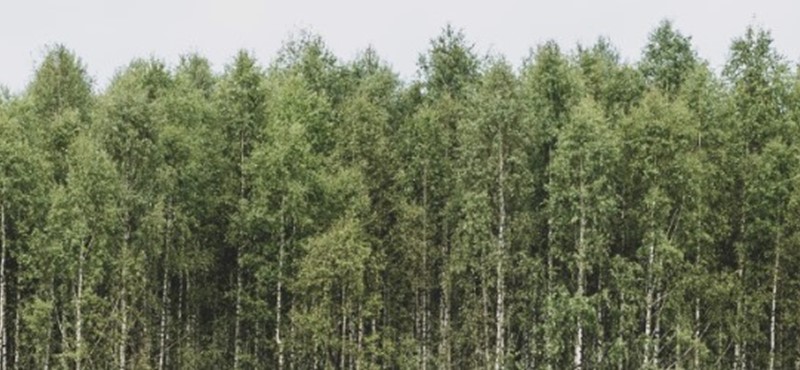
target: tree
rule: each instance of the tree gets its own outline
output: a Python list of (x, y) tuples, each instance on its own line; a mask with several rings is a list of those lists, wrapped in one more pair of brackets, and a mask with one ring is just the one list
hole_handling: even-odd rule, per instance
[[(580, 369), (586, 364), (584, 343), (588, 324), (596, 320), (597, 310), (589, 304), (592, 294), (598, 294), (602, 286), (604, 263), (608, 256), (611, 230), (611, 218), (615, 211), (615, 196), (611, 178), (618, 159), (619, 149), (611, 130), (592, 100), (584, 99), (577, 108), (574, 115), (558, 133), (558, 145), (553, 154), (550, 173), (552, 178), (548, 185), (548, 212), (555, 230), (552, 240), (554, 258), (567, 267), (574, 280), (569, 285), (573, 297), (570, 301), (570, 324), (575, 326), (572, 362), (572, 367)], [(596, 274), (594, 287), (588, 286), (587, 281)], [(593, 332), (591, 336), (602, 336), (601, 332)], [(602, 352), (605, 348), (595, 348), (594, 351)]]
[(682, 87), (687, 77), (698, 63), (695, 53), (691, 45), (691, 37), (684, 36), (678, 31), (674, 29), (671, 21), (665, 20), (650, 34), (644, 53), (640, 68), (643, 74), (650, 84), (663, 92), (668, 96), (674, 98)]
[(225, 75), (220, 80), (217, 91), (216, 102), (224, 140), (228, 144), (224, 149), (224, 155), (228, 162), (229, 168), (228, 173), (235, 174), (226, 185), (230, 187), (227, 194), (230, 221), (226, 238), (229, 245), (233, 250), (234, 281), (233, 294), (234, 298), (233, 369), (240, 369), (240, 360), (245, 339), (242, 330), (244, 311), (243, 303), (246, 274), (242, 265), (242, 251), (248, 248), (251, 242), (245, 231), (246, 204), (249, 198), (250, 186), (244, 167), (254, 145), (258, 139), (258, 128), (264, 124), (266, 98), (263, 89), (263, 74), (253, 57), (245, 51), (240, 51), (231, 65), (227, 66)]
[[(24, 302), (19, 299), (19, 292), (22, 285), (31, 290), (41, 289), (40, 285), (34, 284), (28, 279), (35, 278), (34, 271), (40, 271), (31, 266), (34, 262), (34, 238), (31, 234), (41, 226), (44, 215), (43, 209), (47, 207), (47, 196), (50, 186), (50, 169), (40, 152), (36, 150), (19, 121), (9, 115), (13, 102), (0, 104), (0, 358), (1, 366), (5, 368), (11, 363), (15, 367), (20, 367), (24, 363), (30, 363), (31, 357), (19, 358), (20, 348), (25, 348), (37, 352), (40, 358), (47, 357), (40, 351), (50, 344), (50, 338), (38, 337), (43, 342), (34, 350), (31, 342), (22, 340), (20, 336), (20, 317), (29, 313), (32, 299), (27, 296)], [(48, 318), (29, 326), (32, 330), (45, 331), (50, 323)], [(15, 316), (12, 336), (8, 325), (12, 311)], [(13, 302), (9, 298), (10, 287), (14, 288), (17, 298)], [(9, 362), (9, 353), (13, 343), (15, 356)], [(48, 283), (45, 278), (43, 285)]]

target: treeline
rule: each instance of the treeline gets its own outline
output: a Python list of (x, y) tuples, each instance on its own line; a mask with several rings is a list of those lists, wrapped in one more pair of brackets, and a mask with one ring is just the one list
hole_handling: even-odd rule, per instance
[(606, 39), (567, 53), (552, 41), (536, 47), (518, 70), (500, 56), (480, 56), (460, 31), (447, 26), (420, 59), (418, 78), (404, 83), (370, 48), (348, 63), (337, 59), (317, 36), (306, 34), (288, 41), (273, 62), (261, 66), (249, 52), (239, 52), (219, 75), (201, 55), (187, 55), (173, 68), (156, 59), (136, 60), (120, 70), (103, 92), (95, 92), (85, 64), (63, 45), (49, 48), (28, 87), (19, 95), (4, 94), (0, 104), (0, 369), (570, 369), (800, 369), (800, 143), (800, 78), (795, 68), (774, 50), (769, 32), (751, 27), (732, 42), (727, 63), (718, 74), (696, 55), (689, 38), (664, 21), (652, 32), (639, 63), (625, 63)]

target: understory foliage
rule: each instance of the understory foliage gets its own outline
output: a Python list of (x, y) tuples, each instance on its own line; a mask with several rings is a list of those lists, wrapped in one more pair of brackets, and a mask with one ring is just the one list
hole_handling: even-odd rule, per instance
[(774, 50), (769, 32), (751, 27), (731, 43), (728, 62), (717, 72), (696, 54), (690, 39), (665, 20), (650, 35), (639, 62), (625, 63), (607, 39), (568, 51), (551, 41), (535, 47), (519, 69), (499, 55), (480, 56), (461, 31), (447, 25), (420, 58), (418, 77), (405, 82), (370, 48), (351, 61), (340, 61), (317, 35), (303, 34), (287, 42), (273, 61), (265, 65), (241, 50), (219, 74), (201, 55), (186, 55), (173, 67), (155, 59), (138, 59), (119, 70), (104, 90), (97, 91), (84, 63), (64, 45), (49, 48), (24, 92), (0, 96), (0, 370), (11, 369), (658, 369), (800, 369), (800, 142), (800, 73)]

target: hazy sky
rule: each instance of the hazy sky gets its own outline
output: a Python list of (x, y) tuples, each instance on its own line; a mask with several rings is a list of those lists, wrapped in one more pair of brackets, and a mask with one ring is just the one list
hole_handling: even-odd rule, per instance
[(86, 64), (98, 87), (105, 86), (115, 71), (137, 57), (156, 56), (173, 65), (181, 54), (196, 51), (209, 58), (218, 72), (229, 61), (237, 49), (244, 48), (253, 51), (263, 64), (268, 63), (291, 33), (306, 29), (321, 34), (330, 48), (341, 58), (349, 59), (370, 44), (406, 79), (414, 76), (418, 57), (447, 22), (462, 29), (481, 53), (488, 51), (504, 54), (515, 65), (529, 53), (530, 48), (551, 38), (570, 50), (576, 43), (591, 44), (601, 35), (610, 38), (626, 60), (638, 60), (649, 32), (664, 18), (671, 19), (684, 34), (690, 35), (699, 54), (717, 67), (724, 63), (731, 40), (742, 34), (748, 24), (761, 25), (771, 30), (778, 50), (792, 62), (800, 60), (800, 1), (705, 1), (701, 0), (633, 1), (552, 0), (548, 1), (495, 0), (491, 1), (375, 0), (314, 1), (198, 0), (194, 1), (144, 0), (79, 0), (0, 0), (0, 83), (16, 91), (22, 90), (30, 79), (36, 63), (42, 59), (46, 44), (63, 43), (75, 51)]

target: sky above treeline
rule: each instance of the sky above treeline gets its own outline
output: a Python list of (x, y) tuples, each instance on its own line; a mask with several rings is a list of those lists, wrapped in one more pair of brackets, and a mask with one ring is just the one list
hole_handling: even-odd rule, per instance
[(319, 0), (269, 1), (243, 0), (145, 0), (131, 1), (109, 0), (28, 0), (0, 2), (0, 83), (15, 92), (23, 90), (49, 44), (61, 43), (75, 51), (83, 60), (98, 89), (104, 88), (115, 72), (136, 57), (157, 57), (174, 66), (181, 54), (196, 52), (210, 59), (216, 71), (221, 71), (239, 49), (250, 49), (264, 65), (275, 56), (284, 41), (302, 30), (320, 34), (334, 53), (347, 61), (370, 44), (405, 80), (415, 77), (419, 55), (427, 49), (429, 41), (448, 23), (463, 30), (478, 52), (501, 54), (517, 66), (529, 54), (532, 47), (553, 39), (568, 50), (580, 43), (589, 46), (601, 36), (609, 38), (626, 61), (638, 61), (649, 33), (663, 19), (670, 19), (681, 32), (690, 36), (700, 56), (717, 69), (725, 62), (732, 39), (742, 34), (749, 24), (771, 30), (777, 49), (791, 62), (800, 61), (800, 2), (765, 0), (756, 1), (690, 0), (654, 1), (614, 0), (609, 1), (571, 0), (547, 1), (499, 0), (492, 1), (372, 0), (323, 1)]

